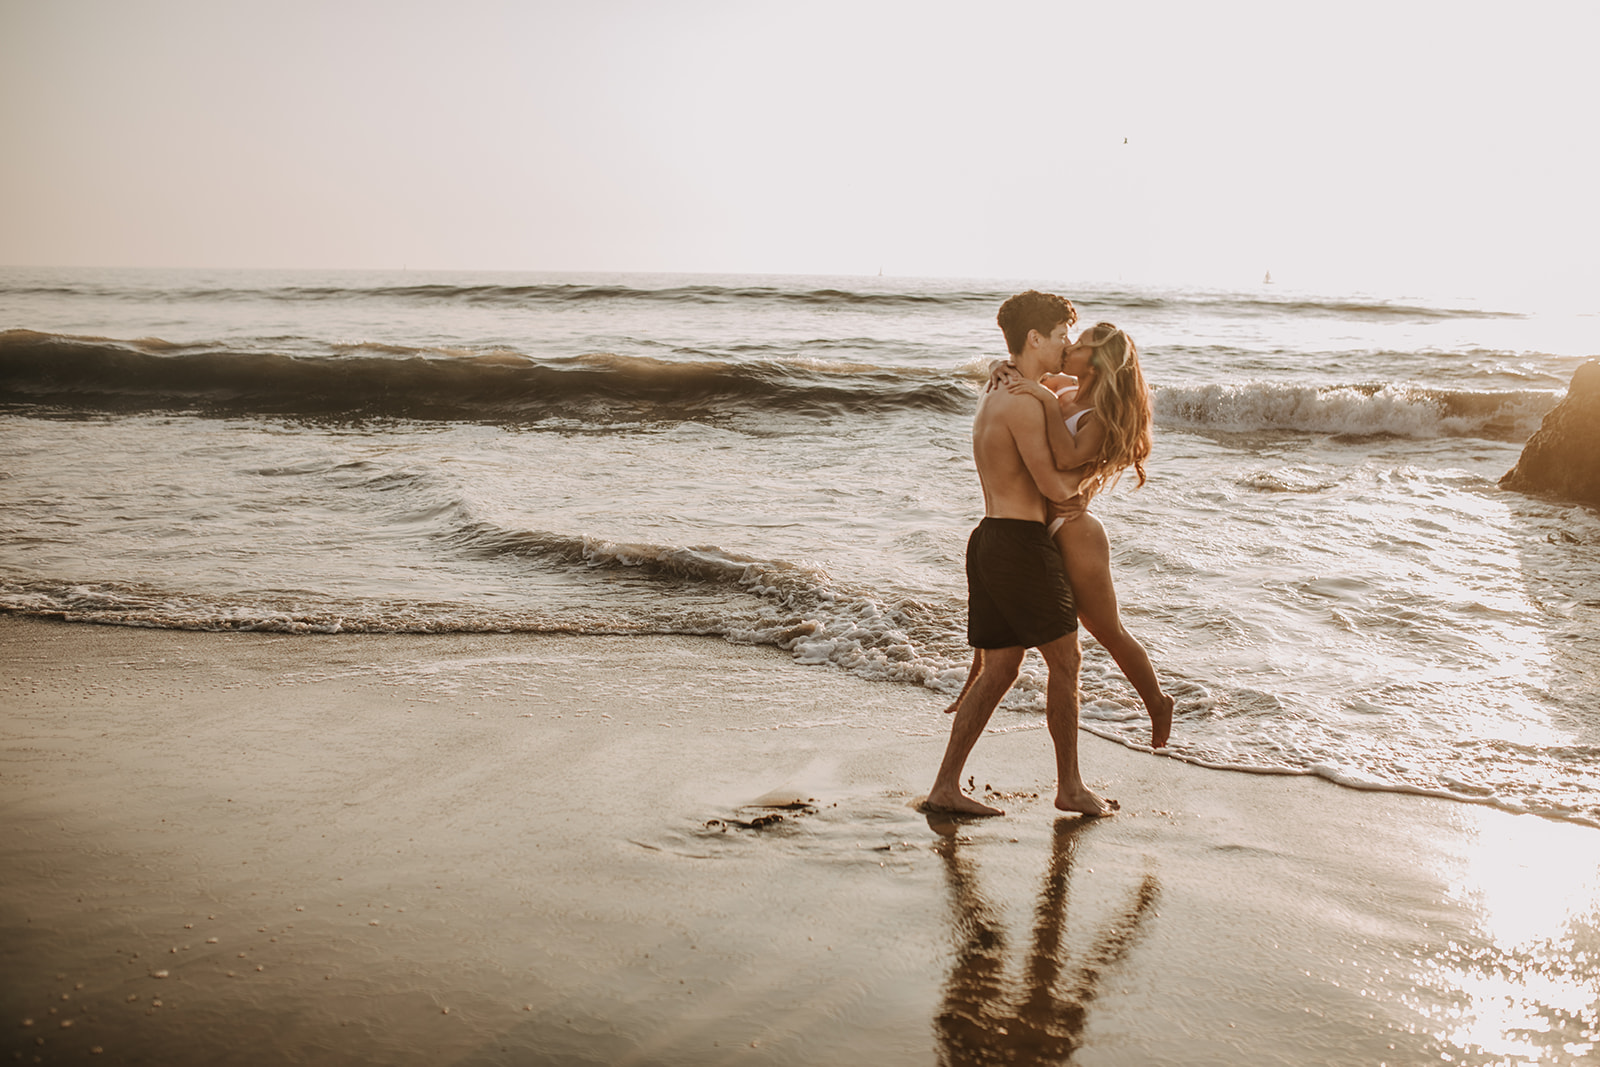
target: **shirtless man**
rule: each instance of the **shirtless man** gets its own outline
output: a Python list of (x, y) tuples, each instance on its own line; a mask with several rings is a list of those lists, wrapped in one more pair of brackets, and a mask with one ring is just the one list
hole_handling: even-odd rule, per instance
[[(1077, 494), (1077, 475), (1057, 470), (1048, 443), (1044, 408), (1030, 395), (987, 389), (980, 399), (973, 425), (973, 448), (985, 502), (985, 516), (969, 539), (966, 558), (969, 592), (968, 644), (984, 650), (980, 672), (955, 712), (946, 751), (925, 808), (971, 815), (1004, 815), (1003, 811), (962, 794), (960, 779), (967, 758), (1000, 701), (1015, 680), (1028, 648), (1038, 648), (1048, 667), (1046, 718), (1055, 751), (1058, 778), (1057, 809), (1089, 815), (1105, 815), (1117, 807), (1092, 793), (1081, 779), (1077, 754), (1080, 653), (1071, 587), (1058, 549), (1045, 528), (1050, 504), (1062, 508)], [(1031, 290), (1006, 300), (997, 317), (1015, 365), (1024, 377), (1036, 381), (1046, 373), (1059, 373), (1075, 311), (1064, 298)]]

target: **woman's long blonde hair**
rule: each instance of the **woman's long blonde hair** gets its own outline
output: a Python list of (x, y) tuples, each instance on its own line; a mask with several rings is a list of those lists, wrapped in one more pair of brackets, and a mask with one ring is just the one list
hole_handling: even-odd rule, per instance
[(1126, 332), (1112, 324), (1101, 322), (1083, 331), (1076, 344), (1091, 346), (1090, 365), (1094, 372), (1088, 391), (1080, 400), (1093, 408), (1105, 427), (1105, 435), (1100, 457), (1091, 464), (1089, 473), (1082, 481), (1082, 491), (1086, 498), (1117, 483), (1126, 468), (1133, 467), (1141, 487), (1147, 480), (1144, 464), (1152, 450), (1152, 399), (1140, 366), (1135, 342)]

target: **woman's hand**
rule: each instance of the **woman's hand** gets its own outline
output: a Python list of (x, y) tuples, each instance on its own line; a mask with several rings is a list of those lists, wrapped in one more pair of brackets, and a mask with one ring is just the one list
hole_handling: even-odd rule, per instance
[(1058, 518), (1069, 524), (1081, 517), (1087, 509), (1088, 503), (1083, 495), (1079, 494), (1063, 504), (1052, 504), (1048, 514), (1051, 522)]
[(1014, 377), (1006, 379), (1004, 383), (1007, 390), (1014, 394), (1021, 394), (1031, 395), (1046, 405), (1047, 411), (1055, 409), (1059, 403), (1056, 394), (1038, 382), (1026, 379), (1019, 374)]
[(1007, 385), (1011, 379), (1020, 380), (1022, 379), (1019, 369), (1012, 363), (1008, 361), (998, 363), (993, 367), (984, 391), (989, 392)]

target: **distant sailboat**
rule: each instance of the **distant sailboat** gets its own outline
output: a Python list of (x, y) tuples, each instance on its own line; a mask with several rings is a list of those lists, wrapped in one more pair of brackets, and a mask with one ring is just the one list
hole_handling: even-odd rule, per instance
[(1269, 269), (1266, 273), (1263, 280), (1264, 284), (1272, 284), (1272, 277)]

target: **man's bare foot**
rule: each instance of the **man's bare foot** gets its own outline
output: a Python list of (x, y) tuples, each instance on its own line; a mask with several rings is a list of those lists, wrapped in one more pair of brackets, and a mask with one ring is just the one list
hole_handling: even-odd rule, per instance
[(1086, 788), (1076, 793), (1058, 792), (1054, 807), (1065, 812), (1074, 812), (1088, 816), (1106, 816), (1120, 809), (1120, 803), (1113, 799), (1102, 799)]
[(1153, 750), (1166, 747), (1169, 741), (1173, 718), (1175, 701), (1171, 695), (1162, 692), (1160, 707), (1150, 711), (1151, 725), (1151, 741)]
[(999, 816), (1005, 814), (1004, 810), (983, 804), (957, 791), (946, 793), (934, 791), (919, 805), (924, 812), (940, 812), (979, 816)]
[(959, 697), (949, 705), (942, 712), (947, 715), (952, 714), (959, 708), (961, 701), (961, 697)]

